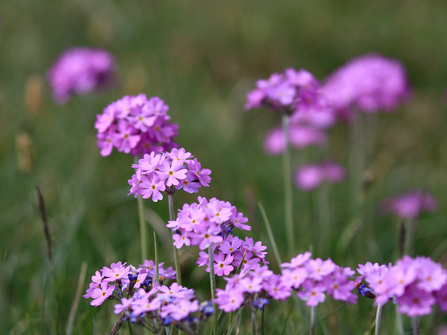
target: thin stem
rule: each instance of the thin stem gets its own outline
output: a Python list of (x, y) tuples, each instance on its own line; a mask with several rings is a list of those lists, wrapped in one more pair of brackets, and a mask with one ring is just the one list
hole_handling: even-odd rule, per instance
[(310, 335), (314, 335), (315, 334), (316, 320), (316, 306), (311, 306), (310, 323), (310, 329), (309, 333)]
[(216, 282), (215, 278), (214, 267), (214, 258), (213, 251), (214, 253), (213, 243), (211, 243), (209, 247), (208, 253), (209, 255), (210, 282), (211, 292), (211, 296), (213, 303), (214, 312), (213, 317), (213, 327), (214, 335), (218, 335), (218, 319), (217, 312), (218, 308), (217, 304), (214, 303), (215, 299)]
[(416, 223), (416, 219), (408, 219), (405, 224), (406, 228), (405, 245), (405, 250), (404, 254), (406, 255), (413, 256), (414, 248), (414, 240)]
[(330, 250), (331, 234), (331, 222), (329, 200), (329, 183), (323, 183), (320, 188), (317, 189), (318, 215), (318, 222), (321, 235), (321, 239), (319, 239), (320, 242), (318, 247), (320, 254), (328, 255), (326, 254)]
[(398, 335), (404, 335), (404, 333), (405, 333), (403, 324), (402, 315), (398, 312), (398, 308), (396, 304), (395, 313), (395, 325), (396, 331)]
[(156, 280), (158, 286), (159, 280), (159, 261), (158, 246), (157, 242), (156, 233), (154, 229), (153, 231), (154, 240), (155, 254), (155, 260), (156, 276)]
[(255, 335), (256, 335), (257, 331), (256, 333), (256, 313), (257, 312), (253, 311), (251, 313), (251, 319), (252, 329), (252, 333), (250, 334)]
[(376, 314), (375, 334), (375, 335), (379, 335), (380, 334), (380, 330), (382, 318), (382, 305), (380, 304), (378, 304)]
[(285, 216), (287, 237), (288, 245), (288, 249), (289, 255), (295, 255), (294, 240), (294, 236), (295, 238), (293, 223), (292, 190), (292, 186), (290, 162), (289, 139), (289, 115), (283, 113), (282, 120), (282, 124), (285, 140), (286, 146), (285, 151), (283, 155), (283, 164), (284, 186), (284, 192)]
[(419, 317), (415, 316), (416, 317), (412, 317), (411, 323), (412, 327), (412, 335), (418, 335), (419, 333)]
[(273, 234), (271, 228), (269, 221), (263, 206), (261, 202), (257, 202), (260, 209), (262, 215), (267, 228), (267, 230), (272, 247), (278, 265), (279, 267), (282, 263)]
[[(144, 262), (147, 258), (148, 257), (147, 252), (147, 242), (146, 235), (147, 235), (145, 222), (144, 215), (144, 207), (143, 200), (141, 196), (137, 197), (138, 210), (139, 218), (140, 234), (141, 254), (142, 262)], [(138, 158), (139, 157), (135, 156), (135, 164), (138, 164)]]
[(228, 331), (226, 335), (230, 335), (232, 322), (233, 322), (233, 311), (230, 311), (228, 321), (229, 319), (228, 326)]
[(81, 269), (78, 282), (77, 290), (75, 296), (69, 315), (66, 328), (66, 335), (70, 335), (72, 334), (74, 319), (75, 319), (75, 315), (81, 295), (85, 279), (87, 267), (87, 263), (84, 261), (81, 266)]
[(128, 320), (128, 324), (129, 330), (130, 335), (133, 335), (133, 332), (130, 320)]
[[(180, 264), (179, 259), (178, 249), (173, 245), (173, 249), (175, 266), (176, 271), (177, 283), (178, 285), (182, 285), (181, 274)], [(169, 213), (170, 221), (174, 221), (175, 219), (175, 213), (174, 209), (173, 196), (172, 194), (168, 194), (168, 199)], [(171, 230), (171, 234), (173, 235), (173, 230)]]

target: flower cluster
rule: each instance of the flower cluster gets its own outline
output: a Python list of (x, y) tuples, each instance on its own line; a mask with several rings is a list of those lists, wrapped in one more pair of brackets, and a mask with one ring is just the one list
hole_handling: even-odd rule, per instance
[[(328, 128), (334, 125), (336, 118), (332, 108), (328, 103), (326, 98), (322, 92), (320, 84), (313, 76), (312, 74), (302, 69), (298, 71), (290, 68), (284, 71), (284, 74), (276, 73), (272, 74), (268, 80), (257, 80), (257, 89), (248, 93), (247, 100), (246, 109), (258, 108), (264, 106), (268, 107), (272, 110), (290, 114), (289, 140), (292, 147), (301, 149), (311, 145), (321, 146), (327, 143), (327, 136), (323, 130)], [(275, 128), (268, 133), (264, 142), (265, 151), (269, 154), (274, 155), (280, 154), (284, 152), (286, 143), (284, 133), (281, 128)]]
[(382, 201), (381, 206), (382, 210), (386, 213), (392, 213), (399, 218), (404, 219), (415, 219), (420, 216), (421, 211), (432, 212), (436, 212), (438, 205), (436, 198), (430, 194), (421, 190), (415, 190), (395, 196), (391, 196)]
[(352, 60), (329, 76), (323, 88), (325, 94), (331, 104), (337, 111), (344, 112), (348, 112), (353, 107), (357, 107), (362, 111), (368, 113), (376, 112), (377, 110), (388, 111), (392, 111), (404, 100), (409, 97), (410, 91), (405, 69), (399, 61), (385, 58), (378, 54), (372, 53), (356, 58)]
[[(141, 287), (146, 287), (151, 284), (156, 275), (156, 271), (154, 263), (146, 260), (138, 269), (130, 265), (127, 266), (121, 262), (112, 263), (110, 267), (104, 267), (100, 271), (96, 271), (95, 275), (91, 277), (93, 281), (89, 284), (89, 288), (83, 298), (94, 298), (91, 302), (91, 306), (100, 306), (107, 298), (112, 297), (119, 291), (125, 291), (133, 288), (137, 289)], [(163, 263), (159, 263), (159, 277), (160, 281), (167, 279), (176, 279), (176, 274), (172, 267), (164, 270)]]
[(295, 182), (298, 187), (303, 190), (308, 191), (315, 189), (319, 186), (325, 181), (334, 183), (338, 182), (342, 182), (346, 176), (346, 169), (343, 167), (333, 162), (327, 161), (317, 164), (308, 164), (300, 167), (297, 171), (295, 175)]
[(329, 259), (325, 261), (318, 258), (314, 260), (310, 259), (311, 253), (307, 252), (292, 259), (290, 263), (282, 263), (282, 274), (278, 275), (269, 270), (267, 266), (257, 265), (251, 268), (245, 269), (231, 278), (225, 278), (227, 282), (225, 289), (218, 289), (216, 302), (220, 308), (226, 312), (234, 311), (245, 303), (251, 309), (261, 308), (269, 302), (268, 298), (283, 301), (291, 295), (293, 290), (297, 291), (297, 296), (309, 306), (315, 306), (325, 301), (326, 293), (330, 295), (335, 299), (352, 303), (356, 302), (357, 296), (351, 292), (355, 287), (355, 282), (348, 279), (356, 273), (349, 268), (342, 268), (338, 266)]
[(178, 216), (175, 221), (169, 221), (167, 227), (175, 229), (176, 234), (173, 235), (175, 247), (180, 248), (184, 245), (188, 246), (191, 245), (198, 246), (202, 250), (206, 249), (213, 243), (220, 243), (224, 240), (225, 234), (230, 233), (233, 228), (248, 230), (252, 228), (244, 223), (248, 221), (242, 214), (237, 212), (237, 208), (229, 203), (213, 198), (209, 200), (203, 197), (198, 197), (198, 203), (193, 203), (192, 205), (184, 204), (183, 208), (179, 210)]
[(171, 152), (146, 154), (139, 160), (138, 164), (133, 164), (132, 167), (136, 169), (136, 172), (128, 182), (131, 187), (129, 195), (133, 193), (136, 198), (139, 194), (145, 199), (151, 198), (155, 202), (163, 198), (162, 191), (173, 194), (177, 190), (182, 189), (189, 193), (196, 193), (201, 186), (208, 187), (211, 180), (210, 173), (212, 172), (208, 169), (201, 169), (201, 163), (183, 148), (178, 149), (174, 148)]
[[(167, 326), (174, 322), (175, 326), (189, 334), (199, 334), (205, 322), (214, 312), (211, 302), (205, 302), (199, 306), (198, 300), (194, 300), (194, 290), (183, 287), (174, 282), (171, 286), (162, 285), (164, 279), (175, 279), (175, 272), (170, 268), (164, 270), (162, 262), (159, 266), (159, 282), (155, 281), (156, 276), (154, 262), (146, 260), (138, 269), (120, 262), (112, 264), (110, 268), (104, 267), (101, 272), (97, 271), (92, 278), (92, 282), (84, 298), (93, 298), (91, 305), (99, 306), (107, 299), (114, 299), (120, 301), (114, 308), (114, 314), (124, 313), (125, 318), (131, 322), (142, 326), (158, 334), (163, 326)], [(196, 311), (200, 312), (198, 317), (190, 315)]]
[(281, 291), (275, 290), (276, 284), (273, 272), (269, 270), (267, 266), (257, 266), (256, 268), (247, 270), (242, 270), (240, 274), (237, 274), (230, 278), (225, 278), (227, 282), (225, 289), (217, 289), (215, 303), (220, 307), (218, 308), (228, 313), (236, 310), (244, 304), (250, 309), (254, 311), (257, 309), (263, 309), (265, 305), (269, 303), (269, 299), (265, 298), (267, 292), (271, 292), (274, 298), (279, 297), (283, 300), (291, 294), (286, 295)]
[[(247, 237), (243, 240), (230, 234), (225, 237), (225, 232), (229, 229), (223, 229), (223, 233), (220, 235), (224, 238), (220, 243), (213, 245), (214, 273), (219, 276), (228, 275), (239, 267), (243, 270), (248, 270), (256, 268), (260, 264), (264, 265), (269, 263), (265, 259), (267, 252), (265, 251), (267, 247), (262, 245), (261, 241), (254, 242), (252, 238)], [(207, 265), (206, 271), (210, 272), (208, 254), (202, 250), (196, 263), (199, 267)]]
[(105, 50), (82, 47), (78, 47), (65, 51), (56, 61), (47, 72), (47, 77), (53, 92), (53, 97), (56, 102), (60, 104), (66, 103), (70, 98), (73, 93), (80, 94), (85, 94), (97, 89), (105, 88), (113, 82), (115, 67), (115, 62), (112, 55)]
[(169, 107), (158, 97), (147, 98), (145, 94), (140, 94), (137, 96), (126, 96), (112, 103), (105, 108), (102, 114), (97, 115), (97, 120), (94, 127), (98, 130), (97, 139), (98, 148), (101, 150), (101, 156), (109, 156), (114, 146), (120, 152), (131, 153), (132, 155), (147, 154), (169, 150), (178, 146), (174, 141), (174, 137), (178, 135), (178, 126), (167, 121), (171, 118), (167, 114)]
[(315, 306), (325, 301), (325, 293), (329, 294), (335, 299), (352, 303), (356, 302), (357, 296), (351, 292), (355, 287), (355, 282), (348, 279), (356, 273), (348, 267), (343, 268), (337, 265), (330, 259), (324, 261), (319, 258), (315, 259), (311, 259), (311, 252), (297, 255), (295, 258), (292, 258), (290, 263), (285, 263), (281, 264), (282, 269), (281, 282), (284, 288), (297, 290), (297, 296), (309, 306)]
[(364, 279), (375, 296), (375, 303), (383, 305), (393, 298), (398, 305), (398, 311), (411, 317), (425, 315), (431, 313), (432, 307), (437, 301), (442, 310), (447, 311), (447, 278), (447, 272), (438, 264), (426, 257), (417, 257), (414, 259), (406, 255), (403, 259), (397, 261), (395, 266), (387, 265), (372, 264), (369, 262), (364, 265), (360, 265), (357, 270), (360, 275), (357, 279), (357, 284), (360, 288), (359, 293), (367, 292), (360, 282)]

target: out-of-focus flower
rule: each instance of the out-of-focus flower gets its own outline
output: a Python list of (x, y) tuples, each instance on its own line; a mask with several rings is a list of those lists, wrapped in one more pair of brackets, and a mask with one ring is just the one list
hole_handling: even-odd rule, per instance
[[(298, 149), (302, 149), (311, 145), (320, 146), (318, 147), (325, 145), (327, 141), (327, 136), (324, 131), (310, 127), (291, 125), (289, 131), (289, 142), (291, 146)], [(275, 128), (268, 133), (264, 141), (264, 148), (267, 154), (272, 155), (278, 155), (284, 153), (286, 146), (285, 136), (282, 128)]]
[(47, 78), (52, 89), (54, 101), (59, 104), (64, 104), (70, 99), (72, 94), (78, 94), (82, 95), (98, 89), (102, 89), (110, 86), (113, 82), (115, 75), (115, 62), (113, 56), (105, 50), (83, 47), (79, 47), (67, 50), (55, 61), (47, 73)]
[(317, 164), (308, 164), (301, 167), (297, 170), (295, 177), (295, 182), (298, 187), (303, 190), (308, 191), (312, 190), (320, 186), (322, 182), (327, 181), (333, 183), (337, 183), (341, 182), (345, 179), (346, 175), (346, 170), (341, 166), (333, 162), (327, 161)]
[(418, 217), (422, 211), (431, 212), (436, 212), (438, 205), (437, 199), (427, 192), (420, 190), (416, 190), (405, 193), (398, 195), (391, 196), (387, 198), (382, 201), (380, 206), (384, 213), (392, 213), (399, 218), (404, 219), (414, 219)]
[(386, 112), (392, 112), (399, 104), (410, 96), (410, 89), (405, 69), (399, 61), (383, 57), (375, 53), (365, 55), (355, 58), (337, 70), (327, 78), (323, 91), (331, 106), (345, 114), (352, 107), (357, 108), (366, 113), (372, 113), (380, 110)]

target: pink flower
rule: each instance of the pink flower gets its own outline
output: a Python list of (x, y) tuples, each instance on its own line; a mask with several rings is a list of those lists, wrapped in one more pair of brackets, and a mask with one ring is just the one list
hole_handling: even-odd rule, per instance
[(223, 275), (227, 276), (232, 272), (234, 268), (231, 264), (233, 261), (233, 257), (230, 255), (226, 255), (222, 252), (219, 252), (219, 254), (214, 256), (214, 263), (215, 261), (214, 268), (215, 274), (219, 276), (223, 276)]
[(52, 89), (53, 97), (56, 103), (60, 104), (64, 104), (71, 98), (72, 94), (78, 94), (82, 95), (95, 90), (109, 87), (114, 82), (115, 72), (115, 62), (112, 55), (104, 50), (82, 47), (78, 47), (72, 49), (66, 50), (55, 62), (47, 72), (47, 78)]
[(109, 296), (111, 296), (115, 288), (115, 285), (108, 286), (108, 282), (104, 281), (103, 283), (102, 281), (100, 288), (98, 288), (91, 292), (90, 297), (94, 299), (90, 303), (90, 305), (94, 306), (98, 306), (102, 304)]

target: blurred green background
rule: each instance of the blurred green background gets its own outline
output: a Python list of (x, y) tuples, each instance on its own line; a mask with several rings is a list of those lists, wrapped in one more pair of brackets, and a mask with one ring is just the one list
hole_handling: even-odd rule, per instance
[[(133, 157), (114, 151), (110, 157), (102, 158), (96, 146), (95, 115), (111, 102), (127, 94), (145, 93), (149, 96), (160, 96), (170, 107), (171, 120), (180, 126), (179, 143), (213, 171), (211, 187), (200, 190), (199, 195), (229, 201), (247, 216), (254, 229), (249, 235), (271, 247), (256, 202), (262, 202), (270, 219), (283, 259), (290, 259), (285, 244), (281, 158), (265, 156), (261, 146), (265, 133), (279, 122), (279, 116), (264, 110), (244, 112), (245, 94), (255, 87), (255, 81), (287, 67), (305, 68), (321, 79), (353, 57), (374, 51), (403, 62), (414, 90), (412, 100), (393, 114), (379, 114), (374, 156), (368, 161), (368, 169), (377, 179), (367, 195), (364, 211), (369, 236), (356, 235), (344, 254), (335, 254), (335, 248), (341, 232), (350, 220), (347, 183), (331, 186), (330, 195), (333, 240), (315, 256), (330, 257), (340, 265), (354, 267), (367, 261), (387, 263), (395, 260), (397, 220), (380, 216), (376, 206), (386, 195), (422, 186), (439, 198), (440, 208), (436, 214), (421, 216), (417, 238), (416, 253), (436, 257), (436, 261), (446, 264), (447, 210), (447, 148), (445, 88), (447, 84), (447, 1), (389, 0), (214, 1), (2, 0), (0, 9), (0, 333), (34, 334), (55, 332), (55, 318), (62, 333), (75, 295), (82, 261), (88, 264), (85, 288), (94, 271), (119, 260), (137, 265), (141, 261), (136, 199), (127, 196)], [(105, 93), (73, 98), (64, 106), (53, 104), (44, 73), (63, 50), (74, 46), (104, 47), (117, 58), (119, 81), (117, 87)], [(360, 299), (358, 306), (347, 307), (323, 321), (327, 334), (357, 334), (365, 332), (372, 320), (371, 302)], [(114, 322), (111, 303), (96, 309), (81, 298), (73, 329), (75, 334), (92, 334), (92, 318), (98, 333), (107, 333)], [(295, 190), (296, 250), (307, 251), (312, 243), (309, 237), (314, 223), (313, 195)], [(289, 309), (294, 308), (285, 333), (294, 334), (305, 327), (293, 302), (273, 305), (266, 310), (267, 334), (280, 333)], [(36, 183), (40, 185), (45, 199), (53, 241), (59, 300), (57, 305), (35, 190)], [(186, 285), (196, 289), (200, 299), (208, 299), (208, 277), (203, 268), (195, 269), (196, 248), (181, 251)], [(328, 157), (348, 166), (348, 126), (339, 123), (330, 133)], [(293, 167), (318, 155), (315, 150), (293, 151)], [(165, 199), (156, 204), (146, 200), (145, 205), (165, 220), (168, 216)], [(196, 201), (198, 195), (181, 193), (175, 196), (176, 207)], [(341, 305), (328, 298), (321, 310), (322, 317)], [(392, 305), (385, 308), (384, 333), (391, 328)], [(171, 265), (171, 246), (164, 243), (161, 258)], [(442, 315), (434, 313), (426, 323), (434, 327), (441, 322)], [(278, 267), (271, 253), (268, 259), (276, 272)]]

